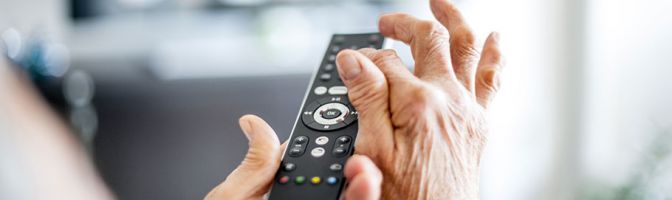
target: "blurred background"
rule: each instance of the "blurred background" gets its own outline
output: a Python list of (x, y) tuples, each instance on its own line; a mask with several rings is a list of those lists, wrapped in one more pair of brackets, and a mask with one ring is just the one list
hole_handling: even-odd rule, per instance
[[(10, 57), (29, 67), (44, 96), (80, 136), (101, 176), (119, 199), (200, 199), (231, 172), (244, 156), (247, 146), (236, 120), (247, 112), (263, 117), (273, 126), (282, 141), (288, 137), (312, 71), (320, 61), (331, 34), (376, 30), (377, 18), (382, 13), (396, 11), (408, 12), (425, 19), (432, 19), (427, 1), (380, 0), (121, 0), (2, 0), (0, 4), (0, 30)], [(481, 189), (482, 199), (672, 199), (672, 78), (672, 38), (672, 1), (650, 0), (631, 1), (619, 0), (455, 0), (475, 32), (480, 45), (490, 31), (499, 31), (507, 63), (501, 90), (490, 112), (491, 136), (483, 159)], [(0, 193), (12, 192), (14, 184), (21, 181), (11, 160), (12, 150), (0, 140)], [(396, 48), (408, 64), (412, 65), (408, 48), (397, 42)]]

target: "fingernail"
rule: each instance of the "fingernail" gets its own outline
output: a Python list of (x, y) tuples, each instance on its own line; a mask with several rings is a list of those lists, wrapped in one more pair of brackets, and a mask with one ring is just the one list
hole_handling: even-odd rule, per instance
[(252, 132), (251, 124), (250, 120), (245, 116), (244, 116), (239, 119), (239, 124), (241, 128), (248, 140), (251, 140), (250, 136), (251, 130)]
[(492, 37), (494, 41), (495, 42), (499, 43), (500, 35), (498, 32), (493, 32), (492, 35)]
[(355, 57), (355, 56), (350, 53), (346, 53), (341, 56), (341, 59), (338, 59), (338, 67), (343, 79), (347, 80), (351, 80), (357, 77), (361, 72), (361, 67)]

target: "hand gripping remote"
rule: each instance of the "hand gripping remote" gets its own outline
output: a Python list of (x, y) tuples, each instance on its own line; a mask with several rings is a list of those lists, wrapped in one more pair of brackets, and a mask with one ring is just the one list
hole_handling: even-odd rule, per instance
[(352, 154), (358, 129), (357, 119), (358, 115), (353, 106), (349, 103), (347, 94), (348, 90), (344, 85), (338, 74), (335, 61), (337, 53), (343, 49), (375, 48), (380, 49), (388, 46), (384, 37), (378, 33), (366, 33), (362, 34), (337, 34), (333, 36), (320, 66), (314, 74), (293, 129), (279, 169), (274, 179), (269, 198), (271, 200), (289, 200), (301, 199), (338, 200), (345, 185), (343, 171), (345, 163)]

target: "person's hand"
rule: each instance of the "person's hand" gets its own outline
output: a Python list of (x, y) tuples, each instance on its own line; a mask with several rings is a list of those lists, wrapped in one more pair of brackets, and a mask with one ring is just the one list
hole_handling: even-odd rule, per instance
[[(222, 199), (231, 200), (254, 199), (263, 199), (263, 197), (268, 191), (272, 183), (275, 174), (279, 167), (283, 151), (286, 144), (280, 145), (277, 136), (271, 127), (259, 117), (252, 115), (247, 115), (240, 118), (239, 122), (242, 129), (249, 141), (249, 148), (246, 156), (240, 165), (228, 176), (224, 182), (217, 186), (209, 192), (205, 199)], [(359, 155), (354, 155), (347, 161), (344, 172), (349, 185), (344, 194), (345, 199), (364, 200), (369, 200), (378, 199), (380, 195), (381, 189), (382, 174), (369, 158)]]
[(479, 162), (487, 137), (487, 125), (484, 114), (488, 105), (499, 87), (499, 77), (502, 66), (497, 33), (493, 33), (486, 39), (481, 56), (474, 45), (474, 36), (455, 6), (445, 0), (431, 0), (431, 9), (440, 23), (422, 20), (406, 14), (398, 13), (384, 15), (380, 18), (379, 29), (384, 36), (402, 41), (410, 46), (415, 63), (414, 71), (410, 72), (393, 50), (362, 49), (358, 51), (344, 50), (337, 55), (338, 72), (349, 90), (349, 99), (359, 113), (359, 132), (355, 147), (357, 153), (369, 156), (382, 171), (384, 179), (382, 195), (384, 199), (477, 199), (479, 195)]

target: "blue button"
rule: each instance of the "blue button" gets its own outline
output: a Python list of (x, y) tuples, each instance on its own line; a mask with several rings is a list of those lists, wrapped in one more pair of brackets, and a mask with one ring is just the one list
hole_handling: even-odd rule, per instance
[(331, 185), (335, 185), (338, 181), (339, 180), (335, 177), (332, 176), (328, 177), (326, 183), (327, 181), (327, 184)]

